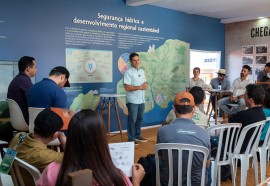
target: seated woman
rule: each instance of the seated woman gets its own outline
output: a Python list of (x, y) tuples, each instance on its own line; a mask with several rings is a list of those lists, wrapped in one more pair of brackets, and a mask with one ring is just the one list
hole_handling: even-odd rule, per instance
[(112, 161), (109, 150), (106, 133), (102, 118), (95, 112), (89, 109), (87, 109), (79, 112), (73, 116), (68, 127), (66, 146), (63, 159), (62, 164), (54, 162), (48, 165), (46, 169), (43, 172), (36, 185), (44, 185), (48, 186), (61, 185), (67, 185), (68, 173), (85, 169), (92, 169), (93, 179), (92, 185), (114, 185), (118, 186), (129, 185), (127, 186), (134, 185), (139, 186), (142, 179), (145, 173), (143, 167), (139, 164), (133, 165), (132, 170), (132, 184), (128, 177), (124, 175), (122, 171), (115, 167)]

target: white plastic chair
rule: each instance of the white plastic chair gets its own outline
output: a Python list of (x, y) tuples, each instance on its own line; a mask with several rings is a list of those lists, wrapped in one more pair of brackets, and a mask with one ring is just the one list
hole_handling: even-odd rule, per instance
[[(196, 153), (202, 153), (203, 155), (202, 170), (201, 182), (201, 186), (205, 186), (205, 178), (206, 164), (209, 153), (209, 150), (205, 147), (194, 145), (189, 144), (173, 143), (159, 143), (161, 144), (156, 144), (154, 148), (155, 153), (156, 165), (156, 186), (160, 186), (160, 178), (159, 157), (158, 153), (161, 149), (163, 152), (167, 150), (168, 154), (169, 176), (168, 185), (173, 185), (173, 166), (177, 166), (178, 168), (178, 186), (181, 186), (183, 178), (182, 177), (182, 171), (186, 171), (187, 170), (182, 170), (182, 159), (183, 151), (189, 151), (188, 155), (187, 174), (187, 186), (191, 186), (191, 178), (192, 174), (191, 170), (193, 161), (193, 154)], [(176, 152), (177, 150), (178, 154), (178, 165), (174, 162), (173, 161), (173, 151)]]
[(32, 133), (34, 132), (34, 122), (38, 114), (46, 108), (38, 108), (32, 107), (28, 107), (29, 117), (29, 132)]
[[(246, 186), (247, 172), (247, 171), (249, 167), (249, 158), (253, 157), (252, 158), (254, 171), (255, 181), (256, 186), (258, 183), (258, 164), (256, 152), (261, 134), (262, 129), (265, 123), (265, 120), (261, 121), (248, 125), (241, 130), (240, 136), (238, 140), (231, 158), (231, 167), (232, 173), (231, 171), (233, 184), (235, 186), (235, 179), (237, 170), (237, 166), (238, 158), (241, 162), (241, 186)], [(241, 153), (240, 151), (247, 133), (253, 129), (252, 136), (249, 137), (249, 141), (244, 153)]]
[(11, 175), (11, 177), (15, 186), (25, 186), (25, 184), (21, 175), (20, 169), (22, 168), (28, 172), (32, 177), (35, 184), (41, 175), (40, 171), (35, 167), (16, 157), (15, 158), (13, 164), (10, 171)]
[[(242, 125), (241, 123), (226, 123), (228, 124), (223, 124), (210, 127), (206, 129), (210, 136), (213, 135), (217, 135), (219, 136), (218, 147), (216, 157), (212, 160), (214, 160), (213, 165), (213, 169), (211, 169), (212, 177), (212, 184), (213, 186), (218, 185), (220, 185), (221, 173), (221, 169), (220, 169), (222, 165), (230, 165), (231, 161), (232, 148), (233, 149), (234, 149), (236, 141), (236, 139), (234, 144), (232, 138), (232, 137), (236, 137), (234, 138), (237, 139), (239, 135), (240, 129)], [(224, 144), (223, 145), (223, 141), (224, 137), (226, 140)], [(224, 134), (225, 130), (227, 132)]]
[(195, 124), (198, 126), (206, 130), (208, 127), (207, 125), (199, 124)]
[[(34, 122), (38, 114), (46, 108), (44, 108), (28, 107), (29, 115), (29, 132), (32, 133), (34, 132)], [(58, 138), (54, 140), (49, 143), (48, 145), (53, 146), (57, 146), (61, 143), (60, 142), (58, 139)]]
[[(269, 154), (270, 144), (270, 125), (269, 127), (266, 134), (264, 141), (264, 143), (260, 146), (258, 147), (257, 152), (259, 152), (260, 161), (261, 177), (261, 182), (263, 182), (266, 178), (266, 161), (267, 151)], [(267, 117), (265, 122), (270, 121), (270, 117)]]
[(8, 142), (0, 140), (0, 145), (4, 145), (9, 143)]
[(29, 130), (29, 128), (25, 120), (22, 112), (19, 106), (14, 100), (10, 99), (7, 98), (6, 100), (8, 104), (10, 113), (11, 123), (13, 128), (18, 131), (24, 131), (24, 132)]

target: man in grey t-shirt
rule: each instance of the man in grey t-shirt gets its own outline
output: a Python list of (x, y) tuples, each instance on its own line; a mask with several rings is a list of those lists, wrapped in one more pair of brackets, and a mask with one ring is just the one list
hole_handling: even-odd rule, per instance
[[(195, 124), (192, 120), (192, 116), (195, 110), (195, 104), (193, 96), (187, 92), (181, 92), (175, 96), (174, 103), (174, 110), (177, 118), (174, 122), (169, 125), (164, 126), (159, 129), (157, 136), (157, 143), (180, 143), (196, 145), (202, 146), (208, 148), (210, 152), (211, 147), (209, 134), (203, 129)], [(192, 177), (191, 179), (192, 185), (200, 185), (202, 168), (203, 159), (203, 155), (200, 153), (195, 153), (192, 166)], [(169, 177), (169, 171), (167, 153), (162, 152), (161, 156), (162, 168), (160, 175), (162, 185), (167, 185)], [(173, 170), (174, 185), (177, 184), (178, 178), (177, 163), (174, 163), (174, 171)], [(184, 154), (183, 159), (183, 173), (187, 170), (187, 162), (188, 154)], [(184, 173), (183, 176), (183, 181), (182, 185), (186, 185), (186, 179)], [(210, 165), (210, 154), (207, 161), (207, 169)], [(177, 158), (177, 154), (174, 154), (174, 162), (176, 162)], [(207, 176), (206, 178), (206, 184), (208, 181)]]

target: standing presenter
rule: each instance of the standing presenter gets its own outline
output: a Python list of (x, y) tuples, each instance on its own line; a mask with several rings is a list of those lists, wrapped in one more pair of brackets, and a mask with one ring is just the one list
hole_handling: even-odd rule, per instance
[(136, 146), (138, 141), (142, 142), (146, 142), (147, 140), (142, 137), (141, 134), (141, 126), (143, 122), (143, 118), (145, 106), (145, 90), (148, 89), (148, 84), (146, 81), (144, 70), (139, 68), (140, 60), (139, 61), (139, 56), (137, 53), (133, 53), (129, 55), (130, 64), (131, 62), (131, 67), (125, 72), (123, 80), (124, 86), (127, 93), (126, 97), (127, 99), (127, 103), (126, 103), (128, 110), (128, 124), (127, 128), (128, 136), (128, 141), (134, 141), (134, 142)]

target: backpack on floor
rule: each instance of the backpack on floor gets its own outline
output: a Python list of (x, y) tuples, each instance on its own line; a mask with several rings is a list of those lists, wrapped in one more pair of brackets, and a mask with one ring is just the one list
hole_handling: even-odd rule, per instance
[(156, 179), (155, 172), (156, 174), (155, 163), (155, 155), (153, 154), (149, 154), (145, 157), (140, 157), (137, 163), (141, 164), (144, 167), (145, 171), (145, 175), (140, 185), (143, 186), (152, 186), (156, 185), (155, 183)]

